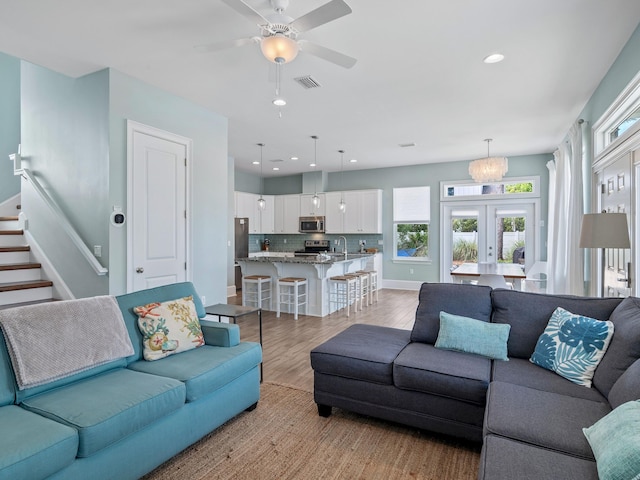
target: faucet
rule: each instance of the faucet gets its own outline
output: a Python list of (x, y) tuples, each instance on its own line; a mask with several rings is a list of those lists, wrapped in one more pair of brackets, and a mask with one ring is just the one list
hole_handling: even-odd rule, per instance
[(342, 236), (337, 237), (344, 240), (343, 249), (342, 253), (345, 255), (345, 259), (346, 261), (347, 253), (347, 241), (346, 237)]

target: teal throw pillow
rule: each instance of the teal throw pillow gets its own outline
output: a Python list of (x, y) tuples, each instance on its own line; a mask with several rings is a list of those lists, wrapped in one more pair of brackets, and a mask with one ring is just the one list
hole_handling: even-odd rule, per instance
[(507, 342), (511, 326), (507, 324), (495, 324), (466, 317), (450, 314), (446, 312), (440, 312), (440, 328), (435, 347), (440, 349), (451, 350), (481, 355), (492, 359), (508, 361), (507, 350)]
[(591, 388), (592, 378), (600, 361), (605, 354), (614, 332), (614, 324), (609, 321), (602, 321), (572, 313), (558, 306), (552, 315), (545, 330), (539, 338), (535, 350), (530, 359), (532, 363), (552, 371), (577, 384)]
[(636, 400), (622, 404), (589, 428), (584, 428), (583, 432), (590, 445), (596, 460), (598, 475), (600, 480), (616, 480), (621, 479), (640, 480), (640, 401)]

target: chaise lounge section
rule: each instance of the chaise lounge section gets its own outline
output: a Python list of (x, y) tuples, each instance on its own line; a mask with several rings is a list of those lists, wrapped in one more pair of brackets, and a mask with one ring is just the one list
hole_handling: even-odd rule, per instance
[[(596, 479), (603, 462), (596, 463), (593, 450), (583, 431), (611, 413), (616, 408), (640, 397), (640, 298), (594, 298), (535, 294), (473, 285), (424, 283), (421, 288), (414, 327), (409, 331), (377, 326), (356, 324), (311, 351), (311, 361), (314, 372), (314, 396), (320, 416), (328, 416), (335, 407), (412, 426), (483, 443), (479, 476), (481, 480), (565, 478), (570, 479)], [(595, 371), (590, 389), (529, 361), (558, 306), (577, 315), (613, 323), (614, 332), (607, 349)], [(450, 339), (450, 316), (461, 316), (481, 321), (477, 337), (471, 337), (468, 330), (456, 332), (463, 338), (463, 348), (446, 344)], [(446, 313), (445, 329), (441, 332), (441, 311)], [(503, 344), (495, 340), (506, 332)]]

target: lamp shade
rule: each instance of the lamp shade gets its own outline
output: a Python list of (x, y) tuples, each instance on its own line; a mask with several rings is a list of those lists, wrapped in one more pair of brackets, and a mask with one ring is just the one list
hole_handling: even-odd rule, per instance
[(292, 61), (297, 56), (299, 49), (297, 42), (281, 34), (278, 34), (263, 38), (260, 45), (263, 55), (270, 61), (276, 63), (286, 63)]
[(628, 229), (627, 216), (625, 213), (596, 213), (594, 214), (585, 214), (583, 217), (579, 248), (630, 248), (630, 242)]

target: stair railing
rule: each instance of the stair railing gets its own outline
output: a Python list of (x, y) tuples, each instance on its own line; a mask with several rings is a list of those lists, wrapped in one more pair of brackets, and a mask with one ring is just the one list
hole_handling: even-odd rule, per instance
[(37, 179), (29, 169), (22, 166), (20, 153), (8, 155), (14, 164), (14, 175), (20, 175), (28, 181), (44, 202), (51, 210), (54, 214), (58, 222), (69, 237), (74, 245), (85, 258), (94, 270), (98, 276), (102, 276), (108, 274), (108, 269), (101, 265), (81, 238), (69, 221), (61, 209), (41, 185)]

